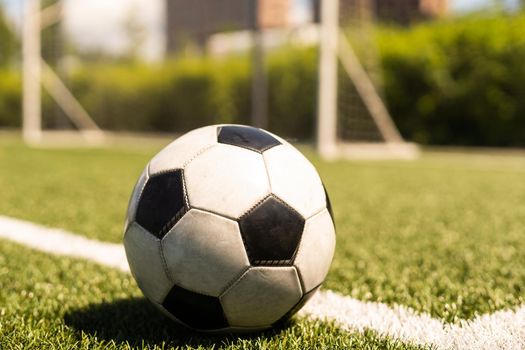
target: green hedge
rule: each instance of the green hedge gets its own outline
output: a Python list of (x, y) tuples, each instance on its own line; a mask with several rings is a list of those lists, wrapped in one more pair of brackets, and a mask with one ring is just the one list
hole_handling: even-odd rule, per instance
[(7, 127), (12, 128), (20, 126), (21, 112), (21, 81), (19, 73), (14, 71), (0, 69), (0, 127)]
[[(384, 72), (384, 88), (387, 104), (401, 132), (407, 139), (426, 144), (505, 146), (525, 146), (525, 34), (525, 14), (511, 16), (473, 17), (450, 21), (441, 21), (421, 24), (410, 28), (378, 28), (377, 35)], [(157, 66), (137, 64), (89, 64), (75, 71), (68, 81), (75, 95), (103, 128), (116, 130), (173, 131), (182, 132), (202, 125), (216, 123), (248, 123), (250, 112), (250, 65), (245, 57), (230, 57), (219, 61), (205, 58), (180, 59)], [(288, 49), (269, 54), (268, 61), (269, 129), (289, 138), (312, 139), (315, 122), (317, 55), (314, 49)], [(0, 71), (0, 126), (17, 126), (20, 121), (20, 80), (16, 73)], [(48, 99), (44, 99), (44, 111), (52, 110)]]
[(385, 92), (388, 105), (404, 136), (414, 141), (426, 144), (481, 145), (490, 146), (525, 146), (525, 15), (464, 18), (458, 21), (445, 21), (420, 25), (408, 30), (386, 28), (380, 31), (378, 37), (384, 69)]
[[(92, 65), (76, 72), (71, 81), (74, 93), (103, 129), (117, 129), (161, 131), (184, 131), (203, 125), (215, 123), (249, 123), (251, 101), (250, 82), (250, 67), (247, 60), (239, 57), (224, 60), (198, 59), (182, 59), (159, 66), (136, 65), (132, 66)], [(284, 135), (304, 138), (310, 136), (312, 132), (315, 91), (315, 52), (311, 50), (291, 51), (286, 49), (286, 53), (276, 53), (268, 60), (269, 107), (269, 125), (271, 129)]]

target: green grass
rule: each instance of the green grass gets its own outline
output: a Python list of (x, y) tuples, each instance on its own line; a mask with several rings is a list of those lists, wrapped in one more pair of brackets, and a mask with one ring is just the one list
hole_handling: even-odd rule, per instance
[[(471, 318), (478, 314), (516, 306), (524, 302), (525, 290), (525, 162), (524, 156), (482, 155), (447, 153), (425, 153), (421, 159), (413, 162), (393, 161), (371, 162), (322, 162), (306, 147), (306, 152), (318, 168), (331, 196), (336, 219), (338, 240), (335, 258), (325, 286), (358, 299), (403, 304), (450, 322)], [(151, 156), (159, 150), (157, 146), (127, 148), (48, 150), (27, 148), (16, 138), (1, 135), (0, 140), (0, 215), (8, 215), (63, 228), (97, 239), (115, 242), (120, 241), (126, 206), (134, 181)], [(230, 345), (251, 347), (261, 342), (273, 347), (281, 341), (298, 342), (296, 347), (317, 344), (321, 347), (346, 347), (353, 341), (356, 348), (395, 347), (392, 342), (371, 334), (347, 336), (332, 326), (301, 321), (289, 328)], [(111, 305), (138, 295), (130, 278), (87, 263), (74, 263), (89, 267), (85, 274), (85, 286), (80, 286), (56, 269), (57, 279), (53, 285), (70, 289), (71, 302), (78, 308), (105, 301)], [(48, 312), (37, 302), (34, 310), (26, 309), (17, 313), (2, 311), (2, 332), (6, 332), (6, 324), (18, 327), (28, 321), (26, 330), (15, 331), (20, 341), (30, 342), (30, 334), (50, 333), (46, 340), (53, 343), (57, 337), (55, 327), (80, 345), (87, 341), (92, 346), (116, 339), (119, 329), (101, 338), (72, 336), (71, 325), (64, 326), (59, 307), (41, 321), (29, 322), (33, 313)], [(27, 283), (27, 291), (34, 281), (47, 280), (48, 268), (37, 273), (32, 262), (18, 272), (25, 277), (16, 279), (21, 284)], [(0, 303), (6, 310), (25, 300), (15, 293), (12, 298)], [(14, 277), (1, 274), (0, 284), (10, 286)], [(90, 287), (90, 281), (100, 273), (100, 287)], [(49, 268), (72, 262), (55, 258)], [(115, 283), (128, 283), (128, 288), (121, 287), (106, 279), (107, 275), (115, 277)], [(92, 323), (107, 322), (94, 315)], [(50, 304), (60, 293), (54, 293), (49, 299)]]
[(17, 137), (0, 135), (0, 214), (7, 215), (67, 229), (101, 240), (116, 242), (121, 241), (123, 224), (128, 200), (134, 183), (151, 156), (161, 148), (147, 144), (145, 150), (134, 148), (128, 150), (119, 148), (103, 149), (33, 149), (25, 147)]
[(16, 349), (165, 349), (173, 347), (211, 349), (223, 348), (236, 349), (418, 349), (390, 339), (380, 337), (371, 330), (360, 335), (341, 331), (332, 324), (295, 319), (279, 328), (262, 333), (242, 336), (207, 336), (191, 332), (173, 323), (162, 315), (142, 297), (131, 276), (85, 261), (52, 256), (34, 251), (0, 240), (0, 349)]
[(430, 154), (413, 163), (394, 162), (374, 163), (317, 163), (332, 197), (338, 229), (338, 243), (335, 259), (325, 286), (360, 299), (402, 304), (427, 312), (448, 322), (471, 318), (478, 314), (522, 304), (525, 293), (525, 198), (525, 158), (474, 157), (448, 155), (437, 157)]

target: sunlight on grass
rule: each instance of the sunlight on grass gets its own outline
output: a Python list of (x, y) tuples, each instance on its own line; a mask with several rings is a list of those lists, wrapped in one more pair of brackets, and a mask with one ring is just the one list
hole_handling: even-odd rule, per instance
[[(393, 161), (371, 162), (322, 162), (305, 146), (304, 150), (318, 168), (330, 194), (335, 214), (338, 238), (335, 259), (325, 287), (359, 299), (402, 304), (451, 322), (523, 303), (525, 279), (525, 243), (523, 239), (525, 227), (525, 158), (449, 153), (425, 153), (421, 159), (413, 162)], [(2, 138), (0, 145), (0, 214), (16, 217), (68, 230), (105, 241), (120, 242), (126, 206), (133, 184), (144, 166), (159, 147), (88, 149), (29, 149), (15, 138)]]
[(11, 349), (145, 349), (189, 348), (208, 349), (356, 349), (418, 349), (391, 339), (382, 337), (371, 331), (360, 334), (341, 331), (334, 324), (296, 319), (275, 329), (265, 332), (239, 336), (235, 335), (214, 336), (195, 333), (177, 325), (164, 316), (142, 297), (131, 276), (84, 261), (48, 255), (30, 250), (11, 243), (0, 241), (0, 288), (0, 349)]

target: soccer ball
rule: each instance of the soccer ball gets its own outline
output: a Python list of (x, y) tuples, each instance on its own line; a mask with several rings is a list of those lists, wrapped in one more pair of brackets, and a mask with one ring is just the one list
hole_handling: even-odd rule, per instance
[(329, 200), (319, 176), (312, 164), (297, 150), (283, 139), (261, 129), (238, 125), (213, 125), (194, 130), (172, 142), (152, 159), (139, 177), (130, 199), (125, 226), (124, 245), (131, 272), (145, 296), (174, 320), (191, 328), (204, 331), (250, 331), (266, 329), (296, 313), (319, 287), (327, 274), (335, 249), (335, 230)]

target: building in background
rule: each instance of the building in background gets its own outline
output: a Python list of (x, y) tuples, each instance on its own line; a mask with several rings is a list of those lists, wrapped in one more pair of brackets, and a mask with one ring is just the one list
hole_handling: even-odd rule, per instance
[[(166, 47), (168, 53), (179, 52), (189, 47), (203, 52), (210, 37), (218, 33), (241, 32), (253, 28), (254, 22), (254, 13), (257, 13), (257, 23), (261, 29), (273, 29), (278, 28), (289, 29), (298, 25), (318, 22), (320, 17), (320, 0), (191, 0), (168, 0), (166, 4)], [(372, 18), (387, 22), (393, 22), (404, 25), (408, 24), (416, 20), (430, 19), (443, 16), (448, 12), (448, 0), (340, 0), (340, 13), (347, 14), (353, 12), (360, 12), (361, 17), (367, 11)], [(257, 9), (252, 8), (256, 3)]]
[[(189, 46), (200, 50), (204, 49), (209, 38), (215, 33), (236, 32), (252, 29), (254, 25), (254, 14), (257, 13), (257, 24), (261, 29), (282, 28), (293, 26), (302, 21), (311, 21), (311, 0), (260, 0), (256, 1), (250, 0), (170, 0), (166, 2), (167, 9), (166, 32), (167, 51), (172, 53), (183, 50)], [(257, 3), (257, 9), (252, 7)], [(303, 11), (306, 5), (308, 11)]]
[(269, 28), (286, 27), (290, 25), (290, 20), (291, 16), (290, 13), (293, 9), (290, 0), (259, 0), (257, 12), (258, 16), (258, 25), (262, 28)]
[(167, 16), (166, 27), (167, 52), (174, 52), (182, 50), (190, 44), (203, 47), (208, 37), (212, 34), (218, 32), (239, 30), (249, 27), (249, 1), (243, 0), (171, 0), (166, 2), (166, 12)]
[[(340, 0), (340, 13), (345, 15), (354, 12), (359, 12), (362, 16), (364, 12), (369, 12), (370, 15), (380, 21), (389, 22), (405, 25), (409, 24), (414, 21), (437, 18), (446, 15), (449, 10), (449, 0)], [(323, 0), (313, 0), (314, 21), (318, 23), (320, 16), (320, 2)]]
[[(389, 22), (393, 22), (406, 25), (414, 21), (442, 17), (448, 13), (448, 0), (374, 0), (375, 13), (378, 20)], [(342, 2), (344, 5), (344, 0)]]

